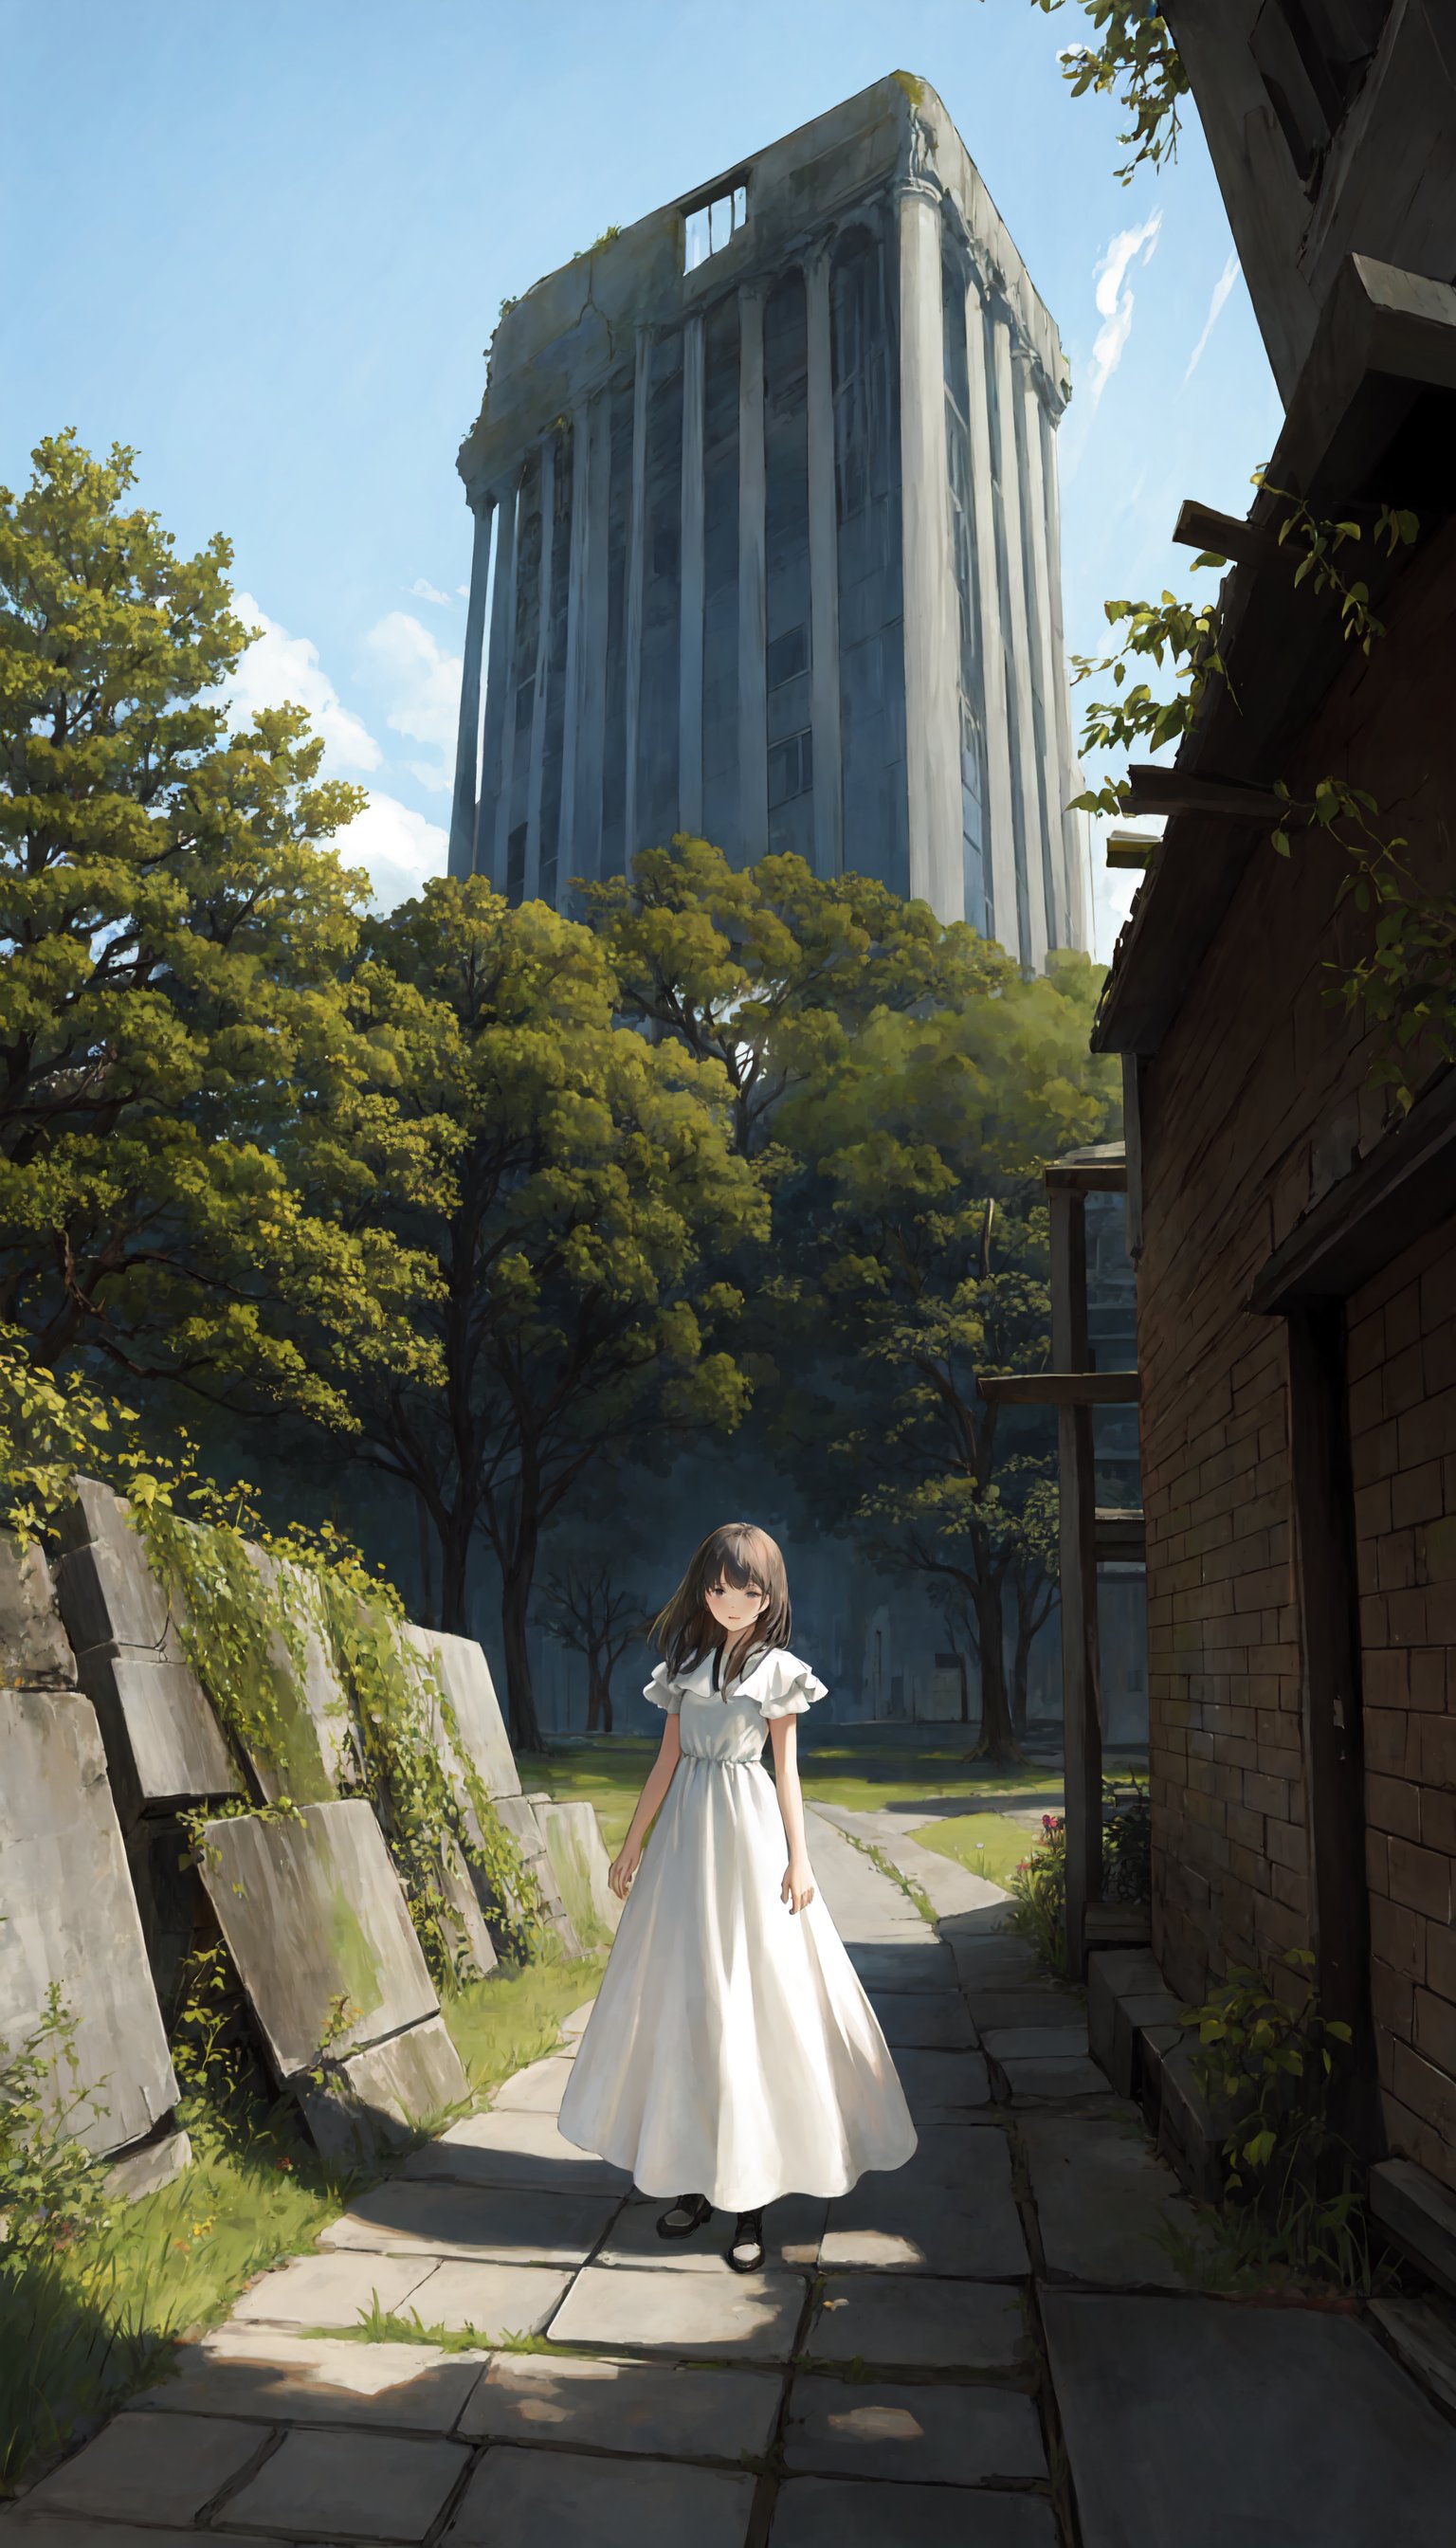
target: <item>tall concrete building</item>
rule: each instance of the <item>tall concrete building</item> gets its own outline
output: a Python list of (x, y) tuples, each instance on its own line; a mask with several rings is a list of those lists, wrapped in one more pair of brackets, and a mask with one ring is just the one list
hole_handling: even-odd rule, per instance
[(943, 105), (924, 82), (897, 72), (692, 194), (602, 239), (505, 309), (491, 348), (486, 405), (459, 457), (475, 527), (450, 871), (485, 873), (513, 898), (565, 899), (572, 879), (623, 872), (636, 851), (682, 833), (708, 837), (743, 864), (776, 849), (799, 852), (822, 876), (858, 869), (992, 936), (1030, 967), (1087, 939), (1084, 823), (1064, 809), (1076, 788), (1060, 609), (1055, 429), (1068, 394), (1058, 334)]

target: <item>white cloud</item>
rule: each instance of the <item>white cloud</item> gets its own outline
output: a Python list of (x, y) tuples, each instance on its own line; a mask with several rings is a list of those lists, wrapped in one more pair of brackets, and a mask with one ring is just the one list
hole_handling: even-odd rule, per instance
[(426, 877), (445, 873), (448, 843), (447, 831), (386, 793), (371, 788), (367, 809), (336, 837), (335, 844), (343, 865), (367, 867), (379, 909), (386, 911), (417, 892)]
[(469, 599), (469, 587), (463, 584), (457, 586), (455, 590), (458, 596), (463, 599)]
[(1238, 254), (1234, 250), (1229, 255), (1224, 268), (1214, 287), (1204, 326), (1190, 356), (1184, 378), (1183, 387), (1187, 384), (1205, 351), (1216, 323), (1240, 270)]
[(1129, 338), (1134, 311), (1134, 293), (1126, 278), (1135, 259), (1146, 264), (1154, 251), (1163, 218), (1159, 207), (1140, 227), (1121, 231), (1114, 236), (1095, 270), (1095, 304), (1103, 322), (1094, 341), (1087, 372), (1084, 418), (1088, 420), (1096, 409), (1109, 379), (1120, 363)]
[(439, 606), (449, 606), (451, 596), (431, 584), (421, 576), (417, 576), (409, 589), (413, 596)]
[(306, 709), (316, 732), (322, 738), (329, 759), (340, 774), (375, 770), (382, 761), (381, 749), (365, 726), (344, 707), (332, 682), (320, 666), (317, 647), (308, 638), (292, 636), (262, 610), (250, 594), (241, 592), (234, 596), (234, 613), (247, 626), (257, 626), (262, 633), (243, 655), (228, 689), (229, 702), (245, 721), (258, 709), (291, 702)]
[(385, 710), (388, 727), (411, 741), (434, 747), (440, 756), (427, 778), (419, 763), (409, 764), (412, 774), (434, 789), (451, 784), (458, 720), (462, 665), (460, 657), (444, 650), (415, 616), (396, 609), (377, 622), (364, 639), (364, 658), (383, 694), (393, 703)]

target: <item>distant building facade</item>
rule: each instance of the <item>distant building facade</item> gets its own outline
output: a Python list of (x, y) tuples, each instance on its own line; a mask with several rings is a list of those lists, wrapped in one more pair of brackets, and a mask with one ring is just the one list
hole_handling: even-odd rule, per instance
[(1054, 948), (1088, 943), (1085, 827), (1066, 802), (1076, 790), (1061, 626), (1055, 429), (1069, 393), (1057, 333), (942, 104), (923, 82), (896, 73), (690, 196), (606, 238), (507, 307), (492, 345), (486, 406), (458, 460), (476, 524), (449, 867), (488, 874), (508, 896), (563, 904), (572, 880), (624, 872), (636, 851), (682, 833), (710, 838), (742, 864), (773, 851), (797, 851), (820, 875), (862, 871), (992, 936), (1032, 969)]

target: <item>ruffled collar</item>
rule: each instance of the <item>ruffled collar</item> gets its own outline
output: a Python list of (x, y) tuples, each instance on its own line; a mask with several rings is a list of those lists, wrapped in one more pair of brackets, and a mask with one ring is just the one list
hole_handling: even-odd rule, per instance
[(670, 1676), (679, 1689), (699, 1697), (758, 1697), (775, 1660), (780, 1658), (798, 1670), (784, 1649), (763, 1645), (750, 1648), (739, 1675), (721, 1690), (714, 1687), (713, 1673), (719, 1650), (711, 1648), (691, 1669)]

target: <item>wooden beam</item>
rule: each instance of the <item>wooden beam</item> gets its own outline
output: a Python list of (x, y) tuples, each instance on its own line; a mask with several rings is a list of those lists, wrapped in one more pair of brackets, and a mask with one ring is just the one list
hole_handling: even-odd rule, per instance
[(1143, 1563), (1145, 1558), (1145, 1524), (1142, 1509), (1099, 1508), (1095, 1512), (1095, 1544), (1098, 1563)]
[(1125, 1141), (1117, 1140), (1066, 1153), (1046, 1166), (1044, 1179), (1047, 1188), (1063, 1187), (1084, 1193), (1098, 1191), (1125, 1192), (1127, 1179), (1127, 1149)]
[[(1067, 1951), (1070, 1972), (1079, 1979), (1085, 1962), (1085, 1909), (1100, 1897), (1102, 1880), (1102, 1761), (1095, 1529), (1095, 1471), (1090, 1403), (1058, 1404), (1059, 1566), (1063, 1698)], [(1052, 1352), (1066, 1375), (1084, 1376), (1090, 1353), (1088, 1334), (1085, 1195), (1062, 1186), (1048, 1194)]]
[(1286, 1314), (1298, 1303), (1348, 1296), (1405, 1250), (1456, 1214), (1456, 1070), (1447, 1070), (1394, 1127), (1305, 1217), (1265, 1264), (1252, 1287), (1247, 1306), (1255, 1314)]
[(1109, 869), (1145, 869), (1160, 844), (1160, 836), (1114, 831), (1107, 834), (1104, 842), (1105, 864)]
[(1361, 1672), (1343, 1304), (1320, 1301), (1293, 1310), (1288, 1322), (1289, 1414), (1295, 1597), (1299, 1614), (1316, 1978), (1322, 2015), (1349, 2024), (1354, 2042), (1336, 2076), (1339, 2129), (1366, 2160), (1383, 2155), (1371, 2003)]
[[(979, 1374), (977, 1384), (988, 1405), (1049, 1405), (1061, 1408), (1082, 1408), (1138, 1403), (1140, 1396), (1140, 1375), (1137, 1370), (1107, 1372), (1079, 1371), (1027, 1374)], [(1057, 1190), (1058, 1197), (1067, 1190)]]
[[(1185, 500), (1179, 511), (1173, 534), (1174, 542), (1232, 561), (1262, 567), (1279, 561), (1283, 555), (1276, 531), (1249, 519), (1230, 516), (1192, 500)], [(1290, 558), (1291, 573), (1297, 560)]]
[(1251, 824), (1277, 823), (1288, 817), (1289, 803), (1268, 788), (1214, 776), (1201, 775), (1174, 766), (1133, 765), (1122, 792), (1123, 810), (1129, 814), (1147, 817), (1193, 814)]

